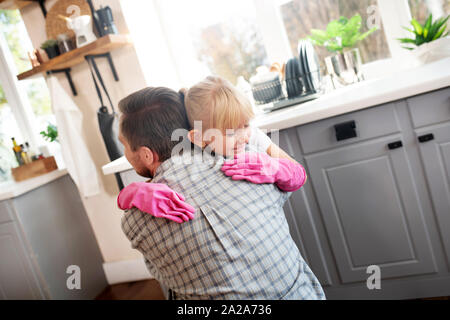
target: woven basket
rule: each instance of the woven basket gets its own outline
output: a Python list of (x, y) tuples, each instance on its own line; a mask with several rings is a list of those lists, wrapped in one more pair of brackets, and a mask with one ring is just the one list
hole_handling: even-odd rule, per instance
[(92, 16), (88, 3), (84, 0), (58, 0), (51, 8), (47, 13), (46, 22), (46, 33), (48, 39), (56, 39), (59, 34), (67, 34), (71, 38), (75, 37), (74, 32), (68, 28), (66, 21), (57, 16), (60, 15), (67, 17), (72, 18), (83, 15), (88, 15)]

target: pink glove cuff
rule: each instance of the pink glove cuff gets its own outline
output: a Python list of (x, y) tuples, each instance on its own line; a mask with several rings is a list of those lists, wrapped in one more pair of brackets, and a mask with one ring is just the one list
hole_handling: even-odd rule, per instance
[(279, 159), (280, 164), (280, 168), (277, 174), (277, 179), (276, 183), (279, 188), (284, 191), (289, 192), (293, 192), (301, 188), (305, 184), (306, 180), (306, 172), (303, 166), (300, 164), (287, 159)]

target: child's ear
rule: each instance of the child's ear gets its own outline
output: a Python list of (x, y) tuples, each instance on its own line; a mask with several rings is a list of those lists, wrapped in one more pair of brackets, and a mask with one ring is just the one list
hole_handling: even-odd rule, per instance
[(206, 145), (205, 144), (202, 138), (202, 133), (197, 130), (193, 129), (188, 132), (188, 139), (193, 143), (198, 146), (202, 148)]

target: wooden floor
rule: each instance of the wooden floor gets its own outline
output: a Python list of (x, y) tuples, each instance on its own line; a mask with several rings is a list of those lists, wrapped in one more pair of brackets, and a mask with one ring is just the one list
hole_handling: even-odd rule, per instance
[[(99, 300), (165, 300), (163, 292), (157, 280), (151, 279), (153, 280), (148, 280), (114, 285), (110, 286), (103, 291), (96, 299)], [(418, 299), (421, 300), (450, 300), (450, 297), (436, 297), (434, 298)]]
[(114, 285), (107, 287), (95, 300), (165, 300), (163, 292), (157, 280), (151, 279), (153, 280), (148, 280)]

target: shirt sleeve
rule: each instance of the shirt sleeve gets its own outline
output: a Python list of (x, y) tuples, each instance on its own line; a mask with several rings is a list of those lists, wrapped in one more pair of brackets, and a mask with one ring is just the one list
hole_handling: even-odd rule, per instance
[(267, 150), (272, 143), (271, 139), (260, 129), (256, 127), (252, 127), (251, 130), (251, 135), (249, 143), (255, 146), (259, 149), (265, 151), (263, 152), (267, 152)]

